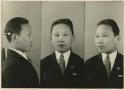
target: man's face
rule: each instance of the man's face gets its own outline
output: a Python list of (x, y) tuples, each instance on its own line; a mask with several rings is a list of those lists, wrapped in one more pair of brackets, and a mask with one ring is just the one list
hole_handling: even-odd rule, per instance
[(116, 50), (116, 45), (118, 40), (118, 36), (114, 36), (114, 34), (112, 30), (112, 27), (107, 25), (99, 25), (96, 30), (95, 41), (96, 45), (101, 53), (110, 53)]
[(52, 30), (51, 36), (51, 40), (53, 45), (56, 51), (57, 50), (59, 52), (63, 53), (69, 50), (71, 47), (72, 42), (74, 38), (74, 34), (73, 36), (69, 26), (64, 24), (58, 24), (54, 26)]
[(20, 33), (20, 35), (16, 35), (16, 40), (15, 41), (16, 45), (16, 49), (20, 50), (24, 52), (25, 52), (29, 51), (31, 46), (32, 46), (31, 34), (32, 32), (29, 24), (24, 24), (23, 26), (22, 24), (22, 29)]

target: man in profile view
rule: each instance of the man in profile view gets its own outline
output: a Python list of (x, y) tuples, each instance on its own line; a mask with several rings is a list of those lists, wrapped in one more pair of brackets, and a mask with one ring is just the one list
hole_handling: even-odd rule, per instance
[(32, 42), (31, 35), (32, 31), (28, 20), (24, 18), (20, 17), (15, 17), (8, 21), (7, 25), (6, 23), (5, 31), (4, 31), (6, 35), (7, 39), (9, 42), (9, 48), (7, 52), (7, 56), (5, 60), (4, 61), (2, 69), (2, 87), (5, 88), (37, 88), (39, 85), (38, 76), (35, 69), (32, 64), (31, 61), (32, 60), (28, 58), (25, 52), (27, 52), (29, 51), (31, 46), (32, 46)]

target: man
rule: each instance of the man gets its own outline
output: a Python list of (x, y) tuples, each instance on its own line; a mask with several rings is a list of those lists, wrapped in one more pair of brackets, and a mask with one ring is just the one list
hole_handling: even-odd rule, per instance
[(100, 54), (93, 57), (86, 61), (85, 66), (86, 77), (84, 77), (88, 80), (86, 82), (89, 88), (123, 88), (123, 70), (123, 55), (121, 55), (117, 50), (117, 46), (116, 48), (118, 41), (119, 43), (120, 38), (119, 33), (120, 32), (117, 24), (114, 20), (110, 19), (105, 19), (107, 20), (103, 20), (98, 23), (96, 31), (95, 40), (96, 45), (98, 48), (100, 52)]
[(29, 51), (31, 46), (32, 46), (31, 33), (32, 33), (31, 28), (27, 19), (20, 17), (16, 17), (12, 19), (6, 24), (5, 31), (6, 37), (10, 44), (9, 48), (7, 52), (7, 56), (4, 62), (2, 69), (2, 87), (5, 88), (35, 88), (39, 86), (39, 83), (37, 74), (35, 70), (35, 69), (31, 63), (31, 60), (26, 56), (25, 52), (27, 52)]
[(51, 39), (53, 46), (55, 50), (56, 51), (52, 54), (46, 57), (42, 60), (41, 59), (40, 76), (40, 83), (41, 87), (50, 88), (78, 88), (83, 87), (83, 68), (84, 60), (74, 53), (73, 53), (71, 49), (71, 45), (75, 37), (74, 34), (73, 25), (70, 19), (59, 19), (54, 22), (53, 23), (51, 27)]

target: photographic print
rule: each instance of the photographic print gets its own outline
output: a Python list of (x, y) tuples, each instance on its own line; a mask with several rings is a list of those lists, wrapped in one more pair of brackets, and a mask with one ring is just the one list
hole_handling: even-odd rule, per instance
[(124, 89), (124, 69), (123, 54), (124, 47), (123, 43), (124, 39), (124, 1), (1, 1), (1, 64), (1, 88), (45, 88), (49, 89), (53, 88), (60, 89), (98, 89)]

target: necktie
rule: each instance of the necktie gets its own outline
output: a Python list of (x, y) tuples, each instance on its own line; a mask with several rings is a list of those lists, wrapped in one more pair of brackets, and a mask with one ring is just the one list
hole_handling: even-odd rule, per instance
[(64, 74), (65, 68), (65, 63), (63, 54), (61, 54), (59, 59), (59, 63), (60, 69), (62, 74)]
[(107, 73), (108, 77), (109, 76), (111, 71), (111, 67), (110, 58), (108, 54), (105, 60), (104, 59), (104, 63)]

